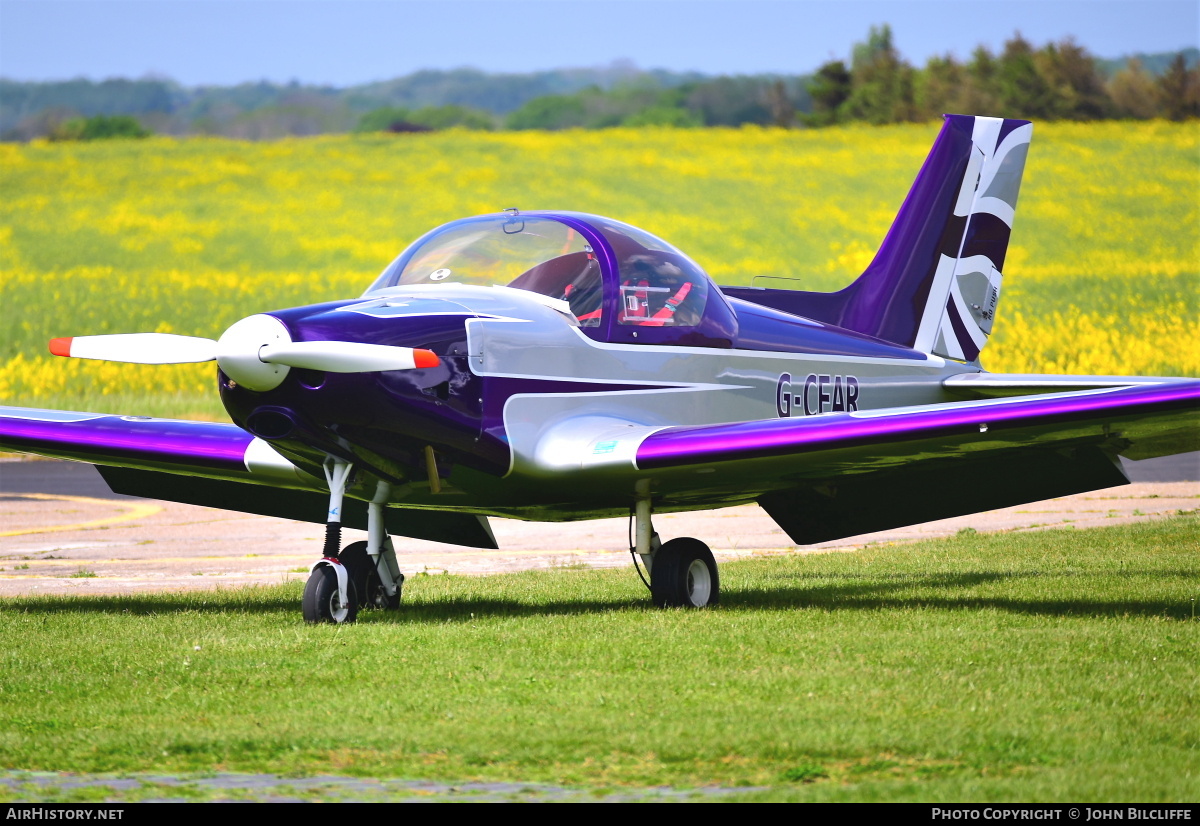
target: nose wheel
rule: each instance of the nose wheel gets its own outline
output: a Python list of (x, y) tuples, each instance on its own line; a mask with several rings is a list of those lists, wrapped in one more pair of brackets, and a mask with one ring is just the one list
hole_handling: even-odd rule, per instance
[[(359, 611), (365, 609), (398, 610), (401, 602), (403, 575), (399, 574), (391, 580), (394, 586), (390, 592), (379, 572), (379, 566), (388, 564), (386, 559), (372, 558), (368, 551), (368, 542), (362, 541), (346, 546), (336, 558), (325, 557), (314, 567), (305, 588), (302, 604), (302, 613), (305, 620), (311, 623), (351, 623), (356, 621)], [(344, 569), (345, 588), (340, 583), (336, 564)]]
[(302, 601), (302, 613), (305, 620), (311, 623), (328, 623), (341, 624), (355, 621), (358, 613), (358, 602), (353, 582), (348, 580), (344, 592), (340, 585), (336, 569), (328, 564), (321, 564), (314, 569), (306, 585)]
[(342, 506), (346, 485), (351, 469), (349, 464), (331, 459), (325, 465), (330, 497), (325, 545), (322, 558), (314, 564), (302, 598), (302, 615), (307, 622), (340, 624), (355, 622), (360, 608), (399, 609), (404, 576), (399, 572), (395, 551), (385, 528), (384, 508), (390, 489), (386, 482), (379, 482), (375, 496), (368, 506), (368, 541), (352, 543), (339, 552)]

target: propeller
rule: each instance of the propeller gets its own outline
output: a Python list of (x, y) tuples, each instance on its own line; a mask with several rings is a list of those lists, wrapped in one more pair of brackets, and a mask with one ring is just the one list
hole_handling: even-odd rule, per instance
[(57, 356), (141, 364), (174, 364), (216, 361), (223, 372), (237, 384), (259, 392), (277, 388), (292, 367), (339, 373), (354, 373), (434, 367), (441, 361), (431, 350), (339, 341), (294, 341), (281, 321), (269, 315), (255, 315), (238, 321), (225, 331), (219, 340), (162, 333), (117, 334), (54, 339), (50, 341), (50, 352)]

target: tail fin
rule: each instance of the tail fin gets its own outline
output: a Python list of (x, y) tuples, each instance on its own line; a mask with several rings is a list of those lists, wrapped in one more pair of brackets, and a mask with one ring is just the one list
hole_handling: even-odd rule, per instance
[(1033, 125), (1021, 120), (948, 115), (931, 151), (872, 263), (854, 283), (838, 293), (819, 293), (776, 290), (725, 290), (732, 295), (934, 354), (963, 361), (975, 361), (991, 334), (1014, 212)]

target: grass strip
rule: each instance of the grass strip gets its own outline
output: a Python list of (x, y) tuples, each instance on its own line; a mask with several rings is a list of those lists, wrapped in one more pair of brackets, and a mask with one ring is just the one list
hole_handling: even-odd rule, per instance
[(305, 626), (298, 617), (300, 585), (123, 597), (37, 597), (0, 601), (0, 765), (10, 770), (173, 774), (231, 772), (544, 783), (586, 788), (749, 786), (748, 799), (903, 800), (1193, 801), (1200, 786), (1200, 625), (1193, 615), (1200, 592), (1200, 519), (1192, 515), (1101, 529), (963, 536), (843, 554), (797, 555), (724, 564), (722, 607), (707, 611), (655, 610), (630, 571), (572, 569), (483, 577), (428, 575), (410, 578), (402, 611), (366, 613), (354, 627)]

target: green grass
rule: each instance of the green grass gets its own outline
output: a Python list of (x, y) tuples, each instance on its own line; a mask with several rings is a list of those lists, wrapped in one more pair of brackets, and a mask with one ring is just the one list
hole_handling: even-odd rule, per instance
[(1200, 518), (1188, 516), (1096, 530), (959, 536), (936, 542), (724, 564), (723, 605), (710, 611), (654, 610), (631, 571), (562, 570), (477, 578), (433, 575), (411, 577), (400, 613), (367, 613), (355, 627), (306, 627), (297, 611), (301, 586), (122, 597), (9, 598), (0, 605), (0, 765), (7, 769), (112, 773), (233, 771), (555, 783), (598, 789), (657, 786), (767, 786), (753, 799), (870, 800), (1187, 801), (1200, 791), (1200, 624), (1193, 617), (1200, 579)]

